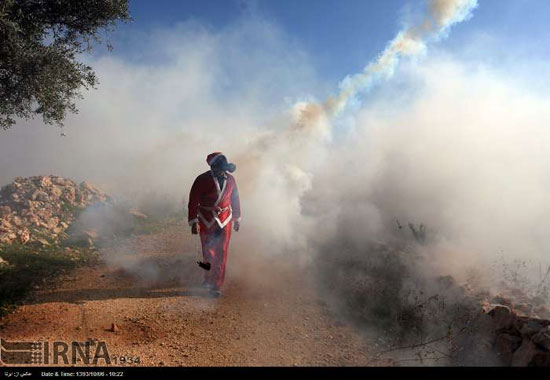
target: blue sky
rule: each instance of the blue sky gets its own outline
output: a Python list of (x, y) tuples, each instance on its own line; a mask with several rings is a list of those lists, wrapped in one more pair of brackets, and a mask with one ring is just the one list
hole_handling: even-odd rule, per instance
[[(146, 34), (159, 29), (168, 29), (180, 23), (192, 20), (215, 32), (219, 31), (247, 18), (255, 18), (271, 24), (280, 30), (286, 38), (299, 46), (310, 57), (320, 77), (329, 82), (337, 82), (346, 75), (361, 70), (367, 62), (376, 56), (399, 29), (408, 14), (421, 6), (421, 1), (403, 0), (247, 0), (130, 0), (133, 23), (120, 26), (111, 37), (116, 49), (115, 54), (123, 57), (132, 55), (139, 46), (126, 43), (128, 35)], [(548, 23), (550, 19), (550, 1), (540, 0), (480, 0), (472, 19), (455, 27), (445, 43), (445, 48), (451, 51), (464, 49), (480, 36), (489, 36), (503, 46), (510, 46), (542, 59), (549, 58), (550, 30)]]

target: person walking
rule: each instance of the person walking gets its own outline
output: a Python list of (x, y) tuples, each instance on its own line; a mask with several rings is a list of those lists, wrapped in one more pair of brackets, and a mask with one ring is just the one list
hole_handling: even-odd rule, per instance
[(229, 245), (232, 229), (239, 232), (241, 219), (240, 201), (236, 181), (231, 173), (237, 169), (234, 163), (228, 163), (226, 156), (219, 152), (215, 152), (208, 155), (206, 160), (211, 169), (199, 175), (195, 180), (190, 191), (188, 207), (188, 219), (192, 234), (199, 234), (202, 248), (203, 261), (210, 264), (210, 270), (205, 271), (203, 286), (208, 288), (211, 295), (218, 297), (222, 295), (221, 290), (225, 277), (225, 271)]

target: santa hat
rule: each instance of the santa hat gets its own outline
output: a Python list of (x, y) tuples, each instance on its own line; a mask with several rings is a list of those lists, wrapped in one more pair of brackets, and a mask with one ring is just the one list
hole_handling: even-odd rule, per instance
[(225, 156), (220, 152), (215, 152), (208, 155), (206, 160), (209, 166), (212, 166), (218, 158)]

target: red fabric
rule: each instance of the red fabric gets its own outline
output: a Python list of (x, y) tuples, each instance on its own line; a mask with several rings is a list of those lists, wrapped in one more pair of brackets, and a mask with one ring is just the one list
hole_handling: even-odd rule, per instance
[(204, 272), (204, 281), (214, 289), (219, 289), (222, 287), (225, 277), (225, 272), (228, 250), (231, 234), (232, 221), (222, 229), (217, 226), (211, 230), (204, 232), (201, 228), (200, 235), (202, 247), (203, 261), (211, 263), (211, 269)]
[(198, 176), (194, 182), (190, 192), (188, 208), (188, 221), (192, 223), (198, 219), (200, 227), (200, 236), (204, 261), (211, 263), (211, 271), (205, 271), (205, 281), (217, 290), (222, 286), (225, 276), (225, 271), (232, 226), (232, 219), (240, 220), (241, 214), (239, 197), (235, 179), (231, 174), (226, 173), (223, 189), (219, 189), (218, 181), (210, 170)]
[[(198, 219), (201, 229), (211, 229), (217, 224), (221, 227), (230, 222), (231, 218), (239, 220), (241, 216), (240, 204), (238, 192), (234, 177), (230, 174), (226, 172), (226, 179), (224, 182), (224, 188), (218, 190), (219, 185), (217, 180), (210, 170), (197, 177), (193, 184), (190, 192), (188, 208), (188, 221), (191, 222)], [(214, 208), (225, 209), (222, 211), (210, 210), (209, 208)]]

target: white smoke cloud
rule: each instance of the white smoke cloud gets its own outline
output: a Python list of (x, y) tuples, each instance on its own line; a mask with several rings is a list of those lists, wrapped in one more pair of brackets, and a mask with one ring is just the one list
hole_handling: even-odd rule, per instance
[(455, 24), (463, 21), (469, 18), (473, 10), (477, 5), (477, 0), (429, 0), (426, 15), (418, 22), (399, 31), (394, 39), (389, 42), (386, 48), (375, 61), (369, 63), (361, 73), (346, 77), (342, 82), (340, 92), (337, 96), (328, 99), (324, 106), (324, 110), (330, 115), (337, 114), (345, 108), (350, 99), (362, 91), (368, 90), (374, 81), (382, 77), (388, 77), (392, 75), (402, 56), (418, 56), (426, 51), (426, 43), (443, 35)]
[[(15, 177), (49, 173), (93, 181), (112, 194), (137, 195), (154, 191), (182, 204), (196, 175), (206, 170), (205, 156), (219, 149), (238, 165), (236, 175), (243, 202), (243, 228), (234, 238), (234, 248), (258, 253), (309, 252), (309, 241), (334, 236), (338, 225), (345, 225), (370, 238), (384, 238), (394, 219), (422, 222), (437, 230), (449, 249), (448, 262), (464, 263), (463, 254), (474, 260), (498, 249), (539, 258), (550, 244), (544, 232), (544, 218), (548, 213), (548, 166), (544, 148), (549, 137), (545, 127), (549, 122), (548, 91), (533, 93), (506, 78), (506, 68), (494, 69), (466, 65), (458, 58), (427, 57), (401, 68), (395, 65), (399, 56), (423, 51), (426, 42), (447, 31), (453, 24), (465, 20), (477, 3), (473, 1), (431, 1), (426, 20), (399, 33), (380, 57), (366, 68), (384, 66), (383, 72), (394, 74), (360, 110), (350, 134), (334, 138), (330, 117), (310, 94), (326, 94), (326, 85), (316, 77), (314, 66), (302, 49), (289, 42), (276, 28), (258, 20), (244, 21), (215, 34), (192, 22), (158, 32), (141, 47), (149, 61), (142, 63), (107, 56), (92, 62), (102, 81), (97, 91), (86, 93), (78, 114), (67, 119), (66, 137), (59, 137), (59, 130), (32, 122), (2, 133), (1, 142), (0, 182), (7, 183)], [(352, 81), (350, 96), (369, 82), (368, 70), (343, 82), (343, 92)]]
[[(430, 58), (420, 64), (410, 64), (398, 74), (401, 79), (410, 83), (406, 94), (396, 97), (397, 88), (390, 83), (358, 116), (356, 131), (342, 144), (334, 147), (330, 157), (335, 157), (316, 179), (315, 187), (321, 189), (320, 199), (332, 199), (339, 207), (332, 209), (331, 220), (374, 238), (386, 239), (388, 230), (395, 230), (395, 219), (425, 224), (439, 234), (440, 244), (435, 259), (448, 272), (463, 270), (467, 266), (486, 264), (498, 254), (544, 262), (548, 261), (546, 253), (550, 240), (545, 232), (545, 219), (550, 211), (548, 204), (549, 166), (544, 147), (550, 142), (550, 136), (545, 127), (550, 121), (549, 96), (541, 97), (539, 92), (531, 92), (526, 86), (485, 67), (466, 64), (444, 56)], [(337, 173), (350, 173), (346, 176), (340, 176), (337, 189), (330, 185)], [(399, 84), (399, 91), (404, 92), (403, 82)]]

